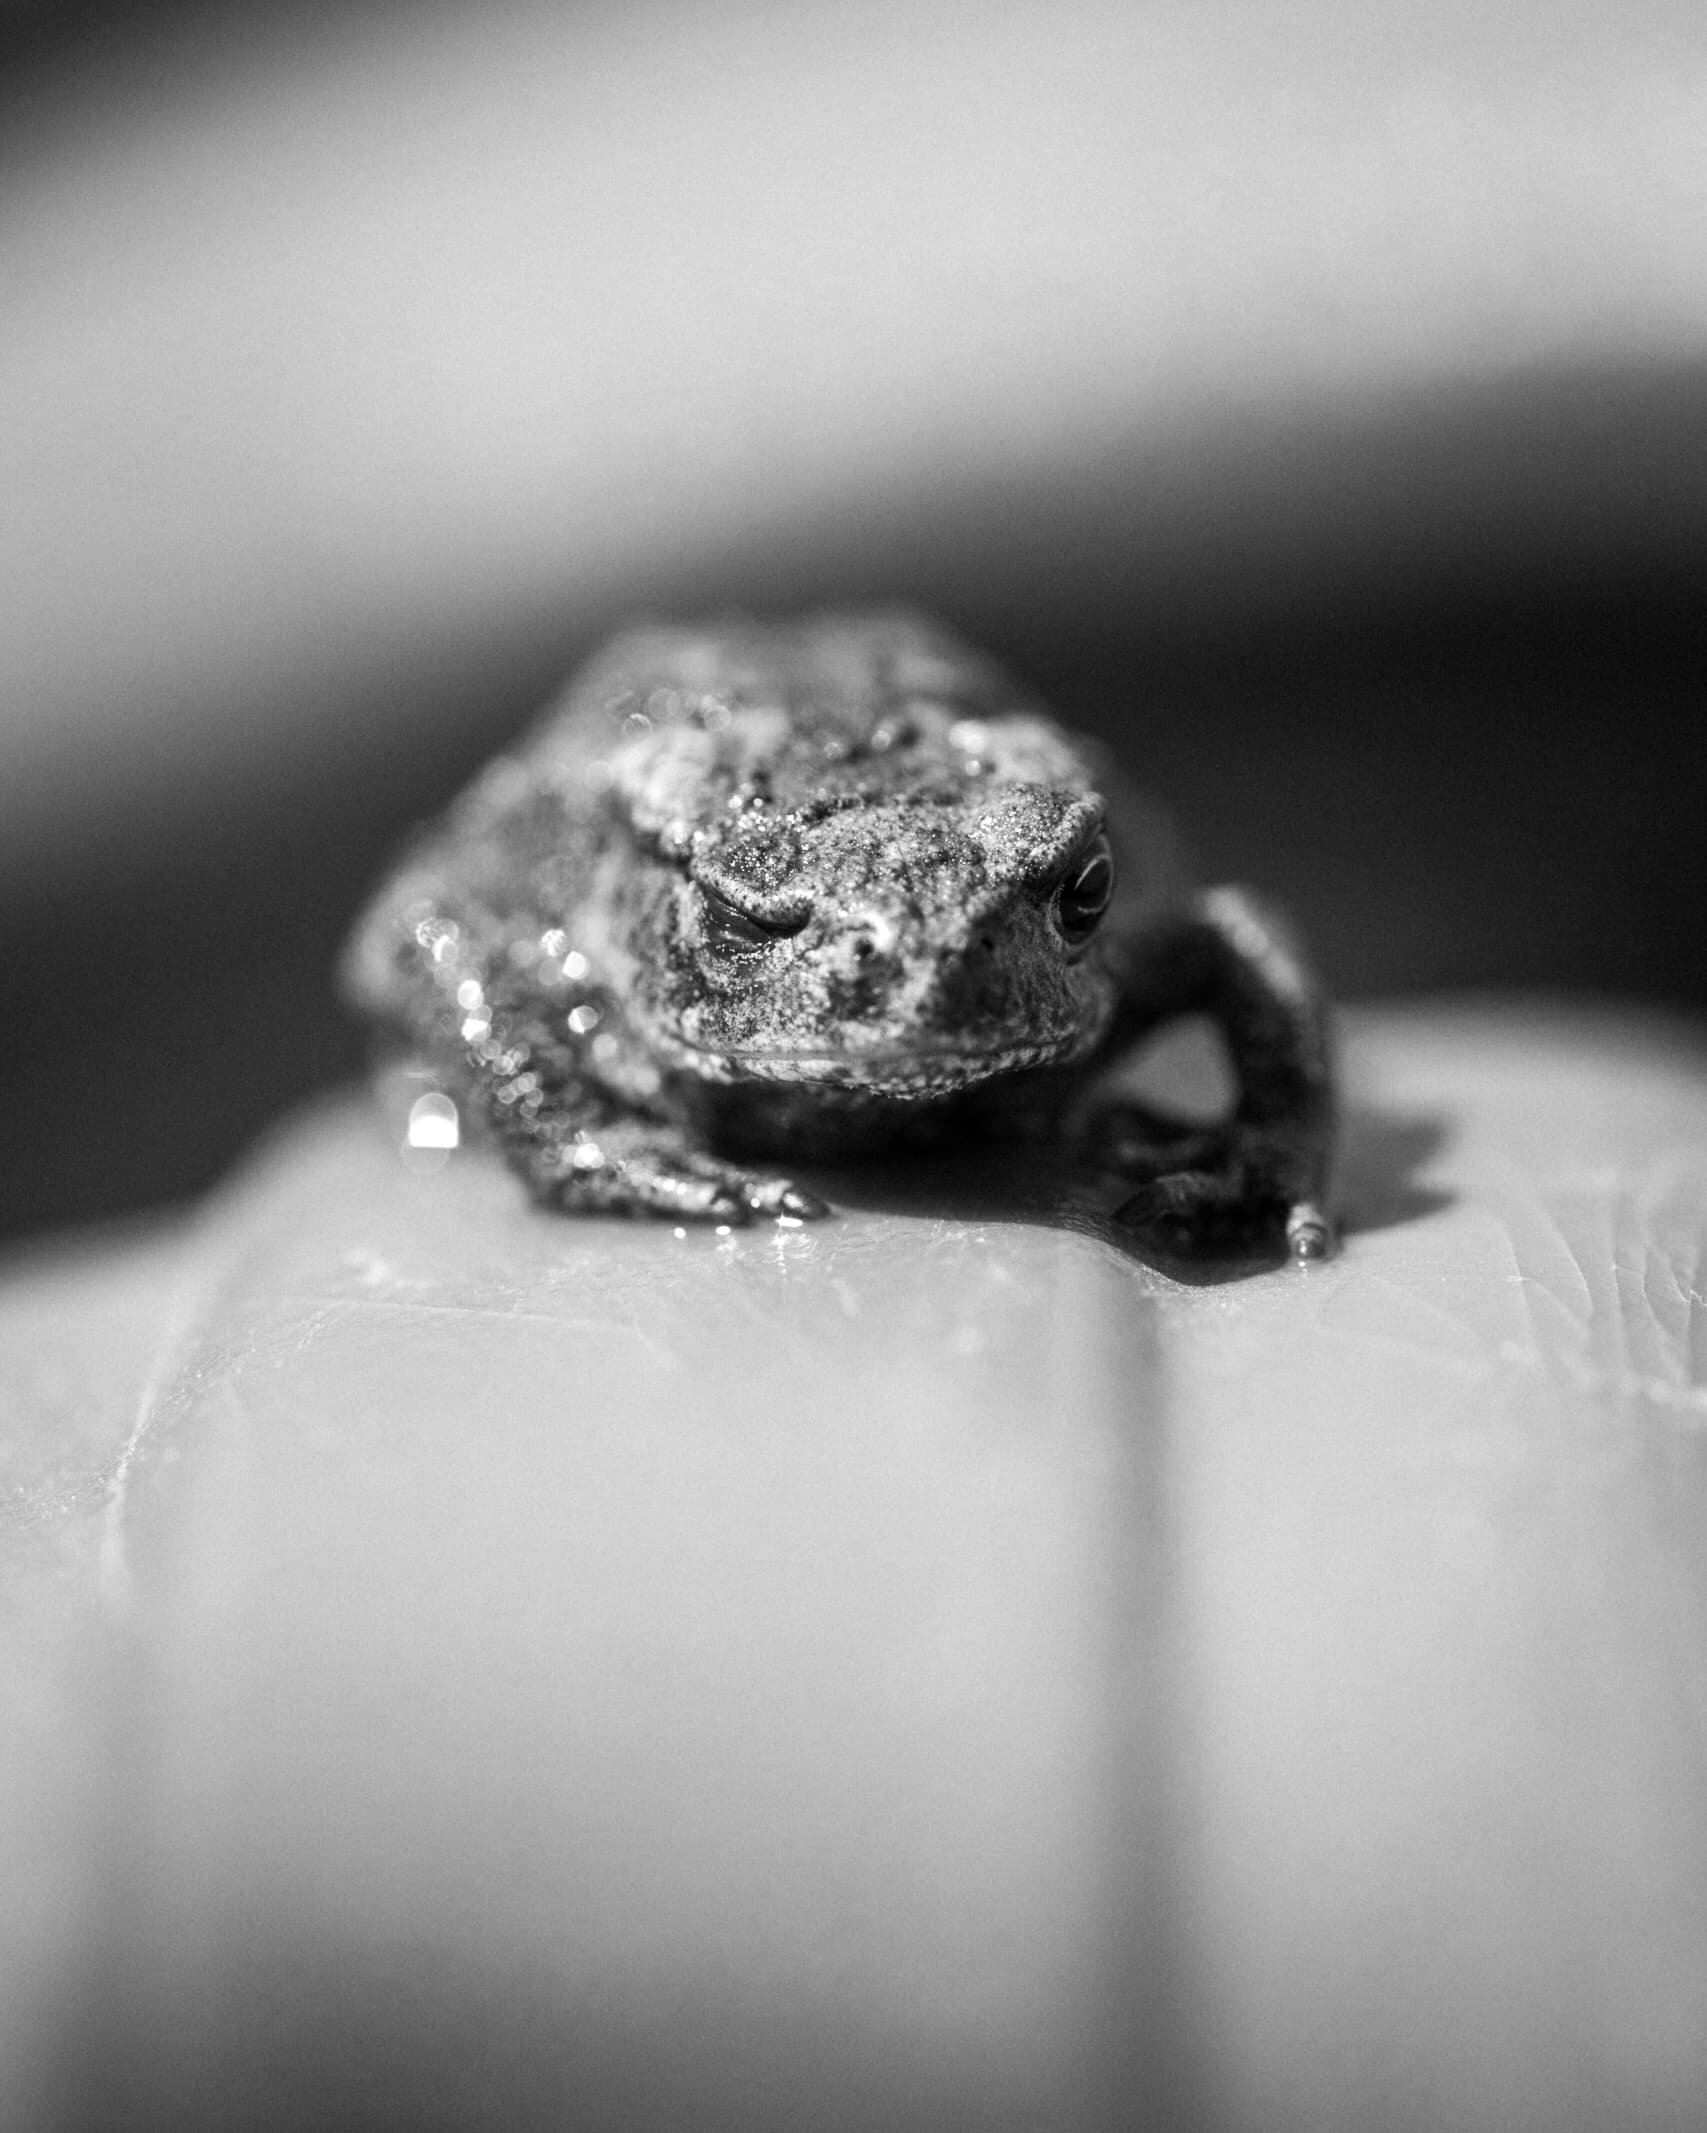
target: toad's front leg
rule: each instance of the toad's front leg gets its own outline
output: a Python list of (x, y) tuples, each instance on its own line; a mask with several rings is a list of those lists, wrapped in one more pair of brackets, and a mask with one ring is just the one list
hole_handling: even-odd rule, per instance
[(564, 957), (562, 941), (544, 916), (524, 924), (426, 873), (408, 879), (374, 912), (345, 965), (346, 990), (430, 1069), (501, 1152), (538, 1202), (565, 1212), (655, 1215), (679, 1222), (744, 1223), (758, 1216), (812, 1219), (829, 1213), (824, 1203), (786, 1177), (757, 1172), (710, 1155), (694, 1132), (655, 1100), (659, 1080), (611, 993), (600, 985), (583, 956)]
[(1281, 1243), (1297, 1262), (1324, 1258), (1335, 1246), (1326, 1200), (1336, 1111), (1327, 1001), (1282, 917), (1243, 889), (1224, 887), (1206, 891), (1151, 927), (1136, 943), (1127, 971), (1119, 1035), (1131, 1043), (1163, 1021), (1194, 1012), (1209, 1016), (1226, 1041), (1237, 1083), (1237, 1098), (1225, 1124), (1157, 1138), (1155, 1117), (1136, 1104), (1116, 1100), (1093, 1110), (1087, 1126), (1088, 1152), (1145, 1181), (1120, 1209), (1117, 1219), (1169, 1249), (1195, 1255), (1244, 1252)]
[(762, 1174), (706, 1153), (686, 1130), (670, 1122), (631, 1115), (606, 1114), (601, 1122), (586, 1118), (570, 1131), (554, 1120), (544, 1133), (506, 1134), (506, 1154), (539, 1200), (566, 1211), (661, 1216), (672, 1220), (742, 1225), (757, 1217), (818, 1219), (830, 1211), (824, 1202), (786, 1177)]
[[(687, 1126), (629, 1097), (603, 1057), (595, 1060), (558, 1013), (531, 999), (506, 1003), (501, 982), (487, 994), (490, 1029), (465, 1048), (460, 1064), (482, 1118), (513, 1168), (539, 1202), (566, 1212), (662, 1216), (675, 1221), (743, 1224), (756, 1217), (819, 1218), (829, 1211), (823, 1202), (786, 1177), (760, 1173), (711, 1155)], [(620, 1056), (623, 1040), (613, 1002), (600, 1014), (608, 1044)]]

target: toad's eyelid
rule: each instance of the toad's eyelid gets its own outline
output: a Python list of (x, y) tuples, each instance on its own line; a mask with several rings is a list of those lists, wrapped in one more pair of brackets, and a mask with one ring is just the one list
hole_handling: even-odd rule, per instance
[(1077, 841), (1067, 856), (1053, 866), (1038, 884), (1046, 897), (1053, 898), (1070, 891), (1082, 874), (1099, 859), (1107, 866), (1111, 880), (1117, 868), (1112, 842), (1105, 826), (1099, 818), (1098, 824)]
[(1076, 843), (1068, 863), (1069, 867), (1083, 863), (1099, 844), (1109, 844), (1109, 835), (1106, 805), (1099, 796), (1090, 796), (1091, 817)]
[(1051, 893), (1083, 866), (1100, 844), (1109, 841), (1106, 806), (1098, 794), (1085, 796), (1073, 813), (1078, 814), (1083, 810), (1088, 818), (1081, 821), (1072, 843), (1061, 857), (1049, 859), (1040, 852), (1026, 874), (1033, 886)]
[(696, 884), (713, 919), (720, 924), (767, 939), (789, 938), (803, 929), (810, 915), (809, 908), (774, 917), (754, 912), (743, 907), (714, 885), (701, 881)]

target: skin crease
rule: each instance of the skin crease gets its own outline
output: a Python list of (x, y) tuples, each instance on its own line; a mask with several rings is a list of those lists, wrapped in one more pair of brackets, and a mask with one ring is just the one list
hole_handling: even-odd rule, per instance
[[(615, 1211), (727, 1222), (830, 1211), (770, 1163), (838, 1158), (945, 1135), (1044, 1136), (1135, 1184), (1118, 1218), (1164, 1250), (1196, 1256), (1284, 1249), (1304, 1261), (1333, 1249), (1324, 1199), (1335, 1115), (1325, 1002), (1281, 917), (1242, 889), (1188, 890), (1164, 818), (1123, 794), (1095, 749), (1060, 729), (994, 665), (939, 628), (903, 610), (637, 629), (611, 643), (516, 750), (499, 758), (415, 845), (361, 920), (344, 959), (345, 994), (386, 1034), (425, 1058), (444, 1090), (491, 1133), (539, 1201), (567, 1211)], [(1162, 1021), (1207, 1013), (1224, 1034), (1240, 1093), (1224, 1125), (1184, 1130), (1099, 1087), (1124, 1054)]]

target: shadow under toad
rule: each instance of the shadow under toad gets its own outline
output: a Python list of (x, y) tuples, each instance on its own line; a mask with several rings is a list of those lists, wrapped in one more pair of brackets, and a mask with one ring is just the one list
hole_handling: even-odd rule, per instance
[[(1120, 1219), (1134, 1184), (1116, 1174), (1073, 1167), (1054, 1149), (976, 1145), (804, 1172), (802, 1179), (838, 1209), (912, 1217), (1053, 1228), (1092, 1237), (1129, 1259), (1191, 1286), (1211, 1286), (1243, 1280), (1287, 1263), (1281, 1236), (1244, 1249), (1183, 1251), (1166, 1236)], [(1345, 1244), (1360, 1236), (1420, 1222), (1452, 1205), (1453, 1194), (1420, 1175), (1444, 1148), (1448, 1121), (1440, 1114), (1396, 1111), (1362, 1103), (1349, 1106), (1342, 1128), (1333, 1203)]]
[(1444, 1149), (1449, 1139), (1449, 1122), (1443, 1113), (1389, 1110), (1373, 1105), (1354, 1105), (1346, 1115), (1336, 1173), (1338, 1206), (1345, 1233), (1351, 1236), (1411, 1225), (1452, 1206), (1455, 1196), (1436, 1179), (1424, 1182), (1420, 1176)]

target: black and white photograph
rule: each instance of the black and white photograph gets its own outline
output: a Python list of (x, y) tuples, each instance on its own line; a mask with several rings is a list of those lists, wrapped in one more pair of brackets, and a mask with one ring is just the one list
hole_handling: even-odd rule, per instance
[(45, 2133), (1700, 2133), (1707, 2092), (1707, 24), (1697, 0), (842, 0), (0, 0), (0, 2129)]

